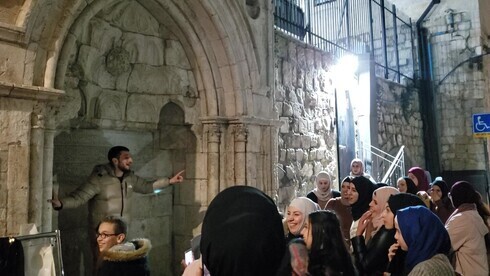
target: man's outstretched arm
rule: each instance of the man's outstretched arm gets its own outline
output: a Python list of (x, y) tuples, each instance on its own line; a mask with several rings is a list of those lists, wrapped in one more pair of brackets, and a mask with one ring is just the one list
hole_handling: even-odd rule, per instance
[(179, 172), (172, 177), (167, 179), (168, 178), (163, 178), (155, 181), (153, 184), (153, 190), (157, 190), (162, 189), (170, 185), (171, 185), (183, 182), (184, 178), (183, 176), (184, 170), (183, 170)]

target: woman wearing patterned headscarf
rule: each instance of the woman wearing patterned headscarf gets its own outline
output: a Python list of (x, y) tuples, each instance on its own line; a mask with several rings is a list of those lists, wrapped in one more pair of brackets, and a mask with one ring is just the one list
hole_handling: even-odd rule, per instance
[(332, 183), (330, 175), (324, 171), (320, 171), (316, 176), (315, 182), (317, 187), (307, 194), (307, 197), (319, 205), (321, 209), (325, 209), (327, 202), (332, 198), (340, 197), (340, 192), (333, 190), (331, 185)]
[(486, 223), (486, 219), (490, 214), (488, 210), (483, 204), (480, 196), (471, 184), (465, 181), (459, 181), (453, 185), (450, 192), (453, 204), (456, 209), (454, 213), (448, 218), (445, 226), (450, 235), (452, 247), (455, 253), (455, 271), (463, 275), (473, 275), (477, 276), (482, 275), (489, 276), (489, 268), (488, 264), (484, 236), (490, 232)]
[[(441, 276), (454, 275), (454, 271), (447, 257), (451, 248), (451, 242), (448, 233), (438, 217), (427, 208), (423, 206), (417, 206), (413, 207), (408, 207), (397, 211), (395, 219), (395, 227), (396, 231), (395, 238), (397, 240), (396, 245), (403, 250), (407, 252), (405, 263), (406, 270), (411, 272), (407, 275), (426, 275)], [(394, 255), (390, 247), (389, 259)]]
[(275, 275), (282, 259), (286, 248), (283, 233), (281, 219), (276, 206), (271, 198), (256, 188), (245, 186), (235, 186), (226, 189), (219, 193), (210, 204), (203, 221), (200, 247), (202, 255), (202, 262), (209, 271), (212, 276), (247, 275)]

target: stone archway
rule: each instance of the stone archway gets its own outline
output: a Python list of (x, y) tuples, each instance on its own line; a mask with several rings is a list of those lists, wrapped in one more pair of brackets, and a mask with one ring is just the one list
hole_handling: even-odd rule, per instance
[[(141, 175), (150, 178), (159, 176), (158, 165), (162, 161), (157, 154), (160, 131), (163, 127), (160, 112), (170, 102), (182, 109), (184, 125), (195, 137), (195, 152), (186, 154), (186, 166), (194, 169), (194, 205), (182, 209), (184, 213), (202, 214), (213, 197), (221, 190), (229, 186), (239, 184), (257, 186), (270, 194), (275, 191), (271, 160), (275, 158), (274, 136), (276, 124), (272, 108), (270, 60), (267, 31), (273, 27), (268, 24), (267, 4), (254, 4), (251, 11), (244, 1), (213, 0), (193, 1), (167, 0), (101, 0), (87, 1), (25, 0), (16, 21), (14, 31), (8, 34), (24, 51), (14, 57), (24, 73), (16, 73), (15, 84), (32, 84), (31, 91), (43, 90), (35, 96), (66, 93), (63, 98), (35, 111), (33, 118), (43, 118), (45, 123), (28, 138), (36, 142), (31, 147), (44, 145), (42, 156), (32, 154), (31, 167), (35, 168), (45, 196), (51, 193), (52, 182), (57, 182), (62, 193), (71, 191), (83, 182), (94, 164), (106, 162), (105, 154), (110, 146), (120, 143), (129, 146), (136, 159), (135, 169)], [(89, 233), (84, 233), (84, 208), (60, 215), (60, 219), (51, 223), (51, 208), (39, 203), (43, 210), (31, 206), (32, 211), (21, 219), (42, 223), (43, 230), (49, 231), (52, 225), (63, 227), (70, 241), (86, 238)], [(186, 241), (190, 236), (199, 232), (199, 214), (194, 221), (185, 224), (185, 229), (172, 229), (181, 236), (174, 245), (177, 251), (187, 246)], [(81, 249), (75, 247), (73, 262), (80, 264), (69, 272), (78, 273), (88, 263)], [(172, 196), (163, 191), (158, 197)]]
[[(138, 1), (115, 1), (74, 25), (64, 48), (60, 63), (66, 65), (62, 86), (67, 95), (57, 114), (57, 134), (54, 141), (54, 173), (59, 183), (61, 194), (72, 191), (86, 180), (93, 165), (106, 162), (105, 154), (112, 145), (124, 145), (130, 148), (135, 160), (134, 170), (140, 175), (149, 179), (169, 176), (187, 167), (186, 157), (195, 158), (195, 149), (187, 154), (188, 145), (179, 144), (183, 139), (169, 139), (169, 134), (186, 136), (196, 149), (196, 140), (189, 127), (198, 123), (194, 114), (200, 114), (200, 104), (193, 68), (179, 38), (161, 24)], [(173, 203), (185, 202), (185, 197), (174, 198), (173, 188), (168, 188), (157, 194), (134, 196), (132, 218), (129, 231), (130, 237), (149, 237), (153, 243), (151, 259), (153, 275), (168, 275), (172, 273), (174, 240), (177, 244), (179, 239), (174, 239)], [(76, 210), (67, 210), (60, 213), (59, 222), (64, 240), (86, 241), (88, 236), (86, 222), (72, 219), (86, 217), (86, 205)], [(70, 244), (64, 246), (66, 273), (74, 276), (90, 266), (90, 252), (86, 243), (79, 242), (74, 246)], [(189, 223), (177, 231), (186, 240), (193, 232), (185, 227), (192, 227)], [(189, 173), (185, 186), (194, 187), (194, 177)], [(185, 188), (175, 188), (176, 195), (185, 194)], [(177, 211), (188, 208), (181, 204), (176, 207)], [(90, 269), (86, 269), (85, 274), (91, 274)], [(76, 263), (84, 265), (70, 265)]]

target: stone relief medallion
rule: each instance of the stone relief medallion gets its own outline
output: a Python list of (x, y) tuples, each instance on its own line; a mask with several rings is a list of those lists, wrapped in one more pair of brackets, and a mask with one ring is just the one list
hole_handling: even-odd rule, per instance
[(118, 76), (121, 74), (130, 70), (130, 55), (128, 51), (127, 52), (124, 48), (118, 47), (114, 47), (116, 48), (111, 49), (107, 55), (106, 60), (106, 66), (107, 70), (110, 74), (114, 76)]

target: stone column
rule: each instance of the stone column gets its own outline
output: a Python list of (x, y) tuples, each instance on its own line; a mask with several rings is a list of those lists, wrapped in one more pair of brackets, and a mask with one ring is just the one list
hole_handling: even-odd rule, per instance
[(21, 225), (26, 224), (28, 220), (29, 185), (29, 176), (28, 172), (29, 160), (29, 147), (26, 145), (21, 143), (21, 141), (13, 142), (8, 144), (8, 155), (7, 188), (7, 235), (18, 235)]
[(246, 168), (247, 165), (246, 160), (246, 150), (247, 138), (248, 130), (246, 126), (242, 124), (238, 125), (235, 125), (233, 130), (234, 136), (234, 145), (235, 149), (234, 154), (235, 181), (235, 185), (247, 185)]
[(45, 200), (43, 193), (43, 164), (45, 164), (43, 159), (44, 147), (44, 119), (42, 111), (34, 111), (31, 115), (31, 128), (30, 147), (31, 151), (30, 158), (30, 172), (29, 176), (30, 186), (29, 190), (28, 219), (28, 223), (34, 223), (39, 231), (41, 232), (43, 203)]
[[(44, 132), (43, 164), (44, 162), (43, 171), (43, 193), (42, 220), (42, 232), (49, 232), (53, 230), (53, 225), (58, 225), (56, 220), (54, 224), (53, 223), (53, 216), (57, 215), (57, 213), (54, 214), (51, 204), (47, 202), (47, 198), (51, 198), (53, 190), (53, 166), (54, 144), (54, 140), (56, 131), (51, 129), (46, 129)], [(57, 186), (55, 192), (58, 192)]]
[(221, 129), (220, 124), (209, 124), (207, 130), (207, 143), (208, 151), (207, 155), (208, 163), (208, 178), (207, 201), (208, 205), (215, 196), (219, 193), (220, 189), (219, 185), (220, 171), (220, 153)]

